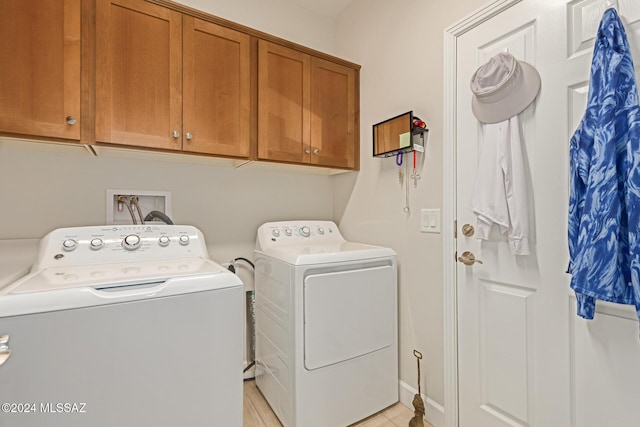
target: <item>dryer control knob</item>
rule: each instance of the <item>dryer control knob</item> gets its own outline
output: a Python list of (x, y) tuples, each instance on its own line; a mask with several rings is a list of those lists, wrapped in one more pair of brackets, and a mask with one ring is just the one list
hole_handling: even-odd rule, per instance
[(309, 237), (310, 235), (310, 231), (309, 227), (305, 226), (302, 226), (299, 231), (302, 236), (305, 237)]
[(324, 228), (320, 227), (318, 227), (317, 231), (319, 235), (324, 235)]
[(141, 239), (138, 235), (134, 234), (129, 234), (131, 235), (127, 235), (123, 240), (122, 243), (123, 248), (127, 250), (135, 250), (139, 248), (141, 243)]
[(76, 240), (72, 239), (67, 239), (63, 241), (62, 246), (63, 250), (67, 251), (71, 251), (75, 250), (78, 245), (78, 243)]
[(169, 245), (170, 241), (170, 238), (167, 236), (162, 235), (158, 240), (158, 242), (161, 247), (165, 247)]
[(180, 235), (179, 239), (179, 243), (182, 245), (188, 245), (190, 241), (190, 239), (188, 235)]
[(292, 230), (289, 228), (285, 228), (284, 231), (286, 236), (291, 236), (292, 234)]
[(278, 229), (274, 229), (272, 230), (272, 234), (274, 237), (278, 237), (280, 235), (280, 231)]

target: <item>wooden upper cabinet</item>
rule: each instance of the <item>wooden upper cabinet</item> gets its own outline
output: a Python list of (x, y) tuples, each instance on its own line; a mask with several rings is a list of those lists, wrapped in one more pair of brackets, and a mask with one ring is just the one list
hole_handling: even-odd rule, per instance
[(175, 11), (140, 0), (96, 0), (96, 138), (98, 142), (178, 150), (182, 149), (182, 15)]
[(123, 0), (0, 0), (0, 135), (108, 144), (349, 169), (358, 168), (358, 74), (356, 65), (313, 51), (216, 18), (169, 1)]
[(300, 163), (310, 163), (310, 67), (311, 59), (310, 55), (263, 40), (259, 40), (258, 49), (258, 159)]
[(81, 73), (80, 60), (81, 7), (80, 0), (43, 1), (39, 0), (0, 0), (0, 132), (4, 134), (15, 134), (76, 140), (80, 140), (80, 111)]
[(306, 164), (347, 169), (357, 168), (359, 151), (357, 138), (358, 108), (357, 73), (355, 69), (260, 39), (258, 53), (258, 159)]
[(246, 34), (189, 16), (184, 16), (183, 61), (184, 85), (183, 102), (184, 138), (183, 147), (184, 151), (239, 157), (248, 157), (250, 152), (251, 94), (250, 66), (251, 54), (250, 36)]
[(354, 69), (319, 58), (311, 57), (311, 164), (343, 168), (354, 168), (356, 164), (357, 145), (355, 128), (357, 123), (356, 115), (357, 111), (356, 99), (356, 73)]

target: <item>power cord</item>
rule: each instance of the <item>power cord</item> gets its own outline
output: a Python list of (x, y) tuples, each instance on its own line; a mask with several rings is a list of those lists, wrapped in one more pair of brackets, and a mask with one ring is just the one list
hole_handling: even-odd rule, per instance
[(253, 262), (246, 258), (242, 257), (238, 257), (238, 258), (233, 259), (230, 263), (227, 269), (235, 274), (236, 272), (235, 263), (238, 261), (243, 261), (249, 264), (255, 272), (255, 266)]

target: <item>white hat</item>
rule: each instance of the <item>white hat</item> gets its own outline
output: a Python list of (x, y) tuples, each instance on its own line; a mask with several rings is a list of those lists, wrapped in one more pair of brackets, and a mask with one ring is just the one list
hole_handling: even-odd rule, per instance
[(518, 114), (531, 104), (538, 94), (541, 84), (541, 79), (536, 69), (529, 64), (515, 59), (510, 53), (499, 53), (477, 69), (471, 79), (471, 89), (473, 93), (472, 106), (473, 113), (479, 121), (486, 123), (496, 123), (504, 121)]

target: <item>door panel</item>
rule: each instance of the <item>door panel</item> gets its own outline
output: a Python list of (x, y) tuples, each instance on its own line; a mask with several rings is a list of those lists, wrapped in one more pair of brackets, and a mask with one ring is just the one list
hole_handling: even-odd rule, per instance
[(355, 165), (355, 117), (356, 113), (355, 86), (355, 70), (351, 68), (313, 57), (311, 63), (311, 163), (326, 166), (332, 166), (352, 169)]
[(529, 393), (530, 379), (528, 358), (531, 345), (529, 338), (531, 332), (530, 320), (527, 315), (527, 307), (531, 306), (534, 290), (487, 280), (479, 279), (478, 286), (480, 286), (479, 307), (480, 366), (482, 403), (484, 411), (508, 416), (525, 424), (529, 422), (527, 398)]
[[(575, 392), (575, 426), (633, 426), (638, 424), (637, 411), (638, 395), (635, 391), (640, 380), (640, 369), (636, 369), (640, 354), (640, 342), (638, 338), (638, 318), (632, 307), (598, 302), (598, 307), (594, 321), (587, 322), (573, 315), (576, 309), (575, 298), (571, 298), (571, 343), (574, 349), (572, 356), (572, 364), (576, 373), (572, 386)], [(623, 410), (608, 410), (615, 408)]]
[[(3, 0), (0, 4), (0, 65), (0, 128), (2, 132), (80, 140), (80, 5), (80, 0), (65, 0), (61, 2), (43, 2), (35, 0)], [(66, 122), (67, 115), (75, 118), (76, 123), (72, 125)]]
[[(457, 270), (459, 394), (459, 420), (462, 427), (522, 426), (597, 427), (602, 425), (621, 426), (638, 424), (632, 402), (639, 401), (640, 366), (631, 360), (640, 360), (640, 346), (637, 339), (638, 318), (630, 307), (598, 302), (596, 318), (590, 322), (576, 316), (575, 298), (569, 287), (567, 237), (567, 215), (569, 192), (569, 141), (584, 112), (588, 95), (592, 50), (597, 28), (605, 8), (605, 0), (559, 2), (552, 0), (522, 0), (460, 36), (457, 43), (456, 156), (457, 251), (472, 251), (484, 263), (466, 266), (459, 262)], [(542, 88), (536, 102), (519, 115), (526, 173), (529, 204), (531, 256), (512, 256), (504, 236), (494, 229), (487, 242), (463, 236), (460, 229), (466, 224), (475, 224), (470, 203), (479, 154), (486, 143), (485, 129), (472, 114), (469, 81), (474, 71), (490, 57), (505, 50), (536, 67), (542, 77)], [(638, 64), (640, 3), (620, 1), (622, 18)]]
[(188, 16), (183, 16), (184, 32), (184, 136), (183, 150), (187, 151), (238, 157), (249, 157), (250, 129), (250, 36), (245, 34)]
[(306, 54), (259, 39), (258, 52), (258, 159), (303, 163), (310, 163), (310, 56)]
[[(182, 18), (180, 13), (150, 3), (133, 0), (98, 0), (96, 7), (96, 138), (99, 142), (178, 150), (182, 148)], [(180, 132), (176, 138), (171, 135), (173, 131)]]

